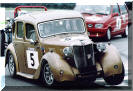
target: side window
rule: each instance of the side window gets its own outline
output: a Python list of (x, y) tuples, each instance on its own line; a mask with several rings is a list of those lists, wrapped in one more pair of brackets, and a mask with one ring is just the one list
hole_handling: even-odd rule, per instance
[(120, 5), (121, 13), (123, 14), (127, 14), (127, 10), (125, 5)]
[(26, 24), (26, 37), (27, 39), (31, 39), (35, 41), (36, 39), (35, 29), (33, 25), (29, 24)]
[(113, 13), (118, 13), (120, 16), (120, 13), (118, 5), (113, 5)]
[(23, 23), (21, 22), (17, 22), (17, 37), (19, 38), (23, 38), (24, 34), (23, 29)]

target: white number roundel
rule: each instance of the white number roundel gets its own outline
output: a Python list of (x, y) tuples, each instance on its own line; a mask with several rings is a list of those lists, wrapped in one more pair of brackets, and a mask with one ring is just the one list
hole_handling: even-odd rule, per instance
[(121, 28), (121, 20), (122, 19), (118, 18), (116, 20), (116, 28), (119, 29)]

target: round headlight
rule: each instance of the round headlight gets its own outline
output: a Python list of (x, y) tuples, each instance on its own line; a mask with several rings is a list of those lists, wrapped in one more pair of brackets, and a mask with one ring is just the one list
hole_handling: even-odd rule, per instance
[(73, 54), (72, 47), (65, 47), (63, 50), (64, 55), (67, 56), (72, 56)]
[(95, 24), (95, 28), (102, 28), (103, 26), (103, 24)]

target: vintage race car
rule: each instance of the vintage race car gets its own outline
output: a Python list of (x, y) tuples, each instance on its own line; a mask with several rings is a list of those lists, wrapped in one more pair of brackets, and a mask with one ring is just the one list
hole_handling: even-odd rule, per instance
[(106, 40), (110, 40), (111, 38), (112, 37), (118, 35), (122, 35), (122, 37), (127, 37), (128, 33), (128, 10), (126, 6), (127, 5), (117, 5), (119, 4), (110, 5), (106, 4), (108, 5), (77, 5), (75, 8), (75, 10), (80, 11), (84, 17), (86, 22), (88, 32), (88, 36), (92, 38), (105, 38)]
[(15, 18), (12, 31), (12, 43), (9, 44), (6, 50), (6, 55), (5, 60), (9, 70), (11, 76), (14, 77), (18, 75), (31, 79), (41, 79), (42, 83), (47, 86), (51, 86), (55, 84), (55, 82), (74, 81), (83, 80), (88, 81), (88, 83), (94, 82), (98, 77), (103, 77), (108, 84), (115, 85), (119, 84), (123, 81), (124, 77), (124, 67), (119, 53), (115, 47), (111, 44), (95, 43), (89, 39), (86, 27), (85, 26), (84, 20), (81, 14), (75, 11), (60, 11), (56, 10), (58, 11), (53, 11), (35, 12), (22, 15)]

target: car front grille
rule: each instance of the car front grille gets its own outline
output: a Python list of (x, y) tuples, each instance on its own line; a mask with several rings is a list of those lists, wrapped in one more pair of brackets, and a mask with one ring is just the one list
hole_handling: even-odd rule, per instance
[(95, 69), (95, 62), (94, 55), (93, 44), (89, 44), (89, 45), (75, 46), (73, 46), (74, 60), (76, 68), (80, 71), (80, 73), (90, 72), (88, 71), (93, 70), (94, 67)]

